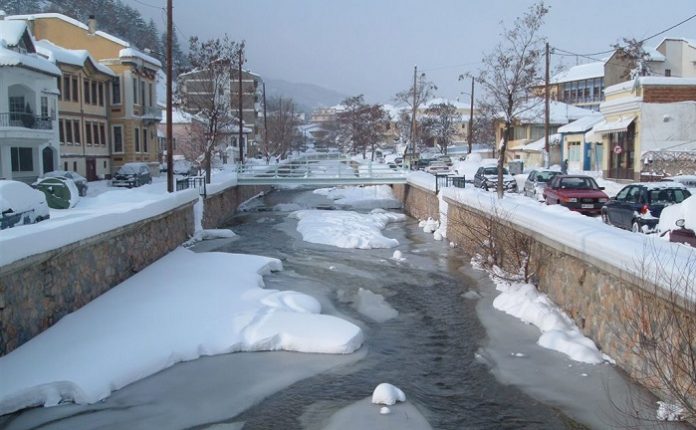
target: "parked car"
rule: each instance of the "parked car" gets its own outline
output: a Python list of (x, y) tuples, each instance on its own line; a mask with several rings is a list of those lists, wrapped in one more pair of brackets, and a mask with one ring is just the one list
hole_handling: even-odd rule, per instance
[(552, 178), (562, 173), (559, 171), (547, 169), (538, 169), (531, 171), (525, 181), (523, 192), (525, 196), (535, 198), (540, 201), (544, 201), (544, 197), (543, 192)]
[(55, 170), (50, 172), (45, 173), (38, 178), (61, 177), (67, 178), (72, 180), (76, 186), (79, 193), (79, 196), (83, 197), (87, 195), (88, 187), (88, 182), (86, 178), (77, 173), (72, 171), (59, 170)]
[(543, 193), (545, 201), (547, 205), (559, 204), (572, 210), (585, 214), (599, 214), (602, 208), (609, 198), (603, 191), (604, 187), (599, 187), (593, 177), (581, 175), (556, 175), (545, 189)]
[(681, 243), (696, 247), (696, 195), (692, 195), (680, 203), (677, 203), (664, 208), (660, 215), (658, 229), (661, 236), (668, 235), (670, 242)]
[(0, 180), (0, 229), (4, 229), (20, 225), (36, 223), (50, 218), (49, 210), (44, 193), (34, 189), (28, 185), (22, 182), (11, 180)]
[(444, 162), (440, 161), (433, 161), (425, 168), (425, 172), (432, 174), (449, 174), (450, 172), (450, 168)]
[(187, 160), (174, 160), (173, 165), (173, 173), (177, 175), (185, 175), (183, 176), (196, 175), (197, 171), (194, 166), (193, 163)]
[(696, 175), (677, 175), (679, 176), (665, 177), (660, 180), (663, 182), (677, 182), (682, 184), (686, 186), (692, 194), (696, 194)]
[(446, 155), (440, 155), (442, 156), (438, 156), (436, 160), (439, 161), (444, 162), (446, 165), (451, 167), (453, 163), (450, 157)]
[(152, 183), (152, 179), (150, 174), (149, 167), (144, 163), (132, 162), (134, 163), (127, 163), (121, 166), (116, 172), (112, 181), (112, 186), (124, 186), (130, 188)]
[(402, 157), (398, 157), (394, 159), (394, 163), (398, 166), (402, 166), (403, 162), (403, 158)]
[[(497, 189), (498, 173), (498, 169), (497, 165), (488, 165), (479, 167), (474, 176), (473, 183), (475, 187), (483, 189), (487, 191)], [(503, 185), (505, 191), (514, 192), (518, 191), (517, 183), (514, 177), (510, 175), (507, 169), (503, 167)]]
[(616, 196), (611, 198), (601, 210), (602, 220), (607, 224), (636, 232), (654, 232), (658, 223), (661, 212), (665, 207), (676, 203), (680, 203), (691, 195), (684, 185), (674, 182), (651, 182), (649, 183), (635, 183), (626, 186), (619, 191)]

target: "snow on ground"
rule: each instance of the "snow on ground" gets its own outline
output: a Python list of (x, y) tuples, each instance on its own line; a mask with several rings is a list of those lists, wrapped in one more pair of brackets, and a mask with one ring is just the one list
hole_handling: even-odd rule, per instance
[(406, 401), (406, 397), (403, 391), (397, 387), (391, 384), (387, 383), (380, 383), (374, 390), (372, 396), (372, 403), (377, 404), (389, 405), (393, 405), (398, 402), (402, 402)]
[(415, 185), (430, 191), (435, 191), (435, 176), (430, 174), (423, 171), (413, 171), (406, 174), (407, 178), (409, 184)]
[(558, 351), (568, 356), (573, 360), (590, 364), (599, 364), (606, 360), (611, 361), (609, 357), (599, 351), (593, 341), (582, 334), (572, 320), (566, 315), (544, 294), (538, 292), (534, 285), (521, 283), (510, 283), (495, 277), (491, 276), (501, 294), (493, 302), (494, 307), (538, 328), (542, 333), (537, 343), (544, 348)]
[(388, 223), (406, 220), (406, 216), (402, 214), (390, 213), (380, 209), (376, 209), (367, 214), (348, 211), (302, 210), (291, 213), (289, 216), (298, 220), (297, 229), (301, 234), (304, 241), (312, 243), (330, 245), (342, 248), (370, 249), (375, 248), (391, 248), (398, 245), (398, 240), (385, 237), (381, 233)]
[(688, 267), (689, 260), (696, 259), (696, 250), (660, 240), (654, 235), (637, 234), (600, 223), (596, 218), (591, 218), (571, 211), (559, 205), (546, 206), (523, 196), (508, 194), (500, 201), (495, 194), (472, 188), (446, 188), (442, 191), (445, 196), (488, 212), (496, 210), (514, 223), (576, 250), (640, 277), (646, 277), (664, 287), (673, 289), (675, 294), (686, 296), (687, 292), (669, 283), (667, 279), (657, 275), (666, 273), (664, 269)]
[(281, 350), (320, 353), (350, 353), (359, 348), (363, 339), (361, 330), (353, 324), (332, 316), (321, 315), (319, 302), (312, 297), (296, 292), (263, 289), (262, 275), (282, 268), (280, 260), (259, 256), (222, 253), (196, 253), (179, 248), (75, 312), (66, 316), (47, 330), (0, 359), (0, 415), (31, 406), (52, 406), (63, 402), (92, 403), (109, 396), (111, 392), (181, 361), (193, 360), (201, 356), (241, 351)]
[(398, 209), (402, 207), (401, 203), (394, 195), (391, 189), (388, 185), (373, 185), (375, 186), (321, 188), (313, 190), (315, 194), (323, 195), (332, 200), (339, 205), (350, 206), (351, 208), (360, 210), (380, 208), (387, 209)]

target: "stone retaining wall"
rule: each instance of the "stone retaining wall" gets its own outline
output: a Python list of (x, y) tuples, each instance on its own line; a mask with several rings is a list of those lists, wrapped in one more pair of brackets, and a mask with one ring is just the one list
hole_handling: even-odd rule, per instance
[(0, 268), (0, 355), (4, 355), (43, 331), (65, 315), (77, 309), (149, 265), (178, 246), (192, 235), (194, 228), (192, 202), (166, 213), (119, 228), (54, 250), (29, 257)]
[(392, 189), (395, 197), (403, 203), (405, 212), (414, 218), (421, 220), (425, 220), (429, 218), (440, 219), (439, 206), (439, 202), (435, 192), (412, 184), (393, 184)]
[(216, 228), (224, 224), (235, 212), (240, 204), (260, 193), (270, 190), (271, 186), (235, 186), (207, 196), (205, 199), (205, 207), (203, 215), (202, 224), (204, 229)]

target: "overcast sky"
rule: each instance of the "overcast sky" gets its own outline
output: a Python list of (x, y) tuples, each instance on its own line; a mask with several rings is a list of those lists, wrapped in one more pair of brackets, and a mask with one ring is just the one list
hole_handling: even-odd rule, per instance
[[(215, 0), (174, 0), (174, 19), (182, 45), (186, 45), (188, 37), (214, 38), (226, 33), (236, 40), (245, 39), (247, 44), (248, 67), (265, 77), (316, 84), (350, 95), (364, 94), (371, 102), (389, 102), (396, 92), (409, 87), (415, 64), (439, 86), (438, 96), (455, 99), (470, 86), (457, 80), (460, 74), (478, 69), (481, 56), (498, 42), (501, 21), (508, 25), (532, 4), (532, 0)], [(552, 7), (543, 30), (552, 46), (579, 53), (604, 51), (624, 36), (642, 38), (654, 34), (696, 14), (696, 0), (551, 0), (546, 3)], [(163, 26), (165, 0), (123, 0)], [(696, 18), (665, 34), (696, 39)], [(571, 65), (576, 64), (576, 57), (555, 57), (553, 61)], [(645, 44), (655, 46), (665, 36), (658, 36)]]

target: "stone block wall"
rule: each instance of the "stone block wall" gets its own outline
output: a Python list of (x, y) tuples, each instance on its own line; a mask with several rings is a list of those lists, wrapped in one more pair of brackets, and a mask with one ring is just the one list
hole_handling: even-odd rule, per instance
[(405, 212), (409, 215), (420, 220), (425, 220), (429, 218), (440, 219), (439, 206), (439, 202), (435, 192), (412, 184), (396, 184), (391, 187), (395, 196), (399, 200), (403, 203)]
[(248, 186), (239, 186), (231, 187), (214, 194), (208, 195), (204, 201), (204, 210), (202, 222), (203, 229), (211, 229), (216, 228), (224, 224), (235, 212), (238, 208), (240, 204), (260, 193), (270, 190), (271, 186)]
[(78, 309), (174, 249), (191, 236), (194, 230), (192, 202), (166, 213), (119, 228), (51, 251), (29, 257), (0, 268), (0, 355), (6, 354), (46, 329), (65, 315)]

